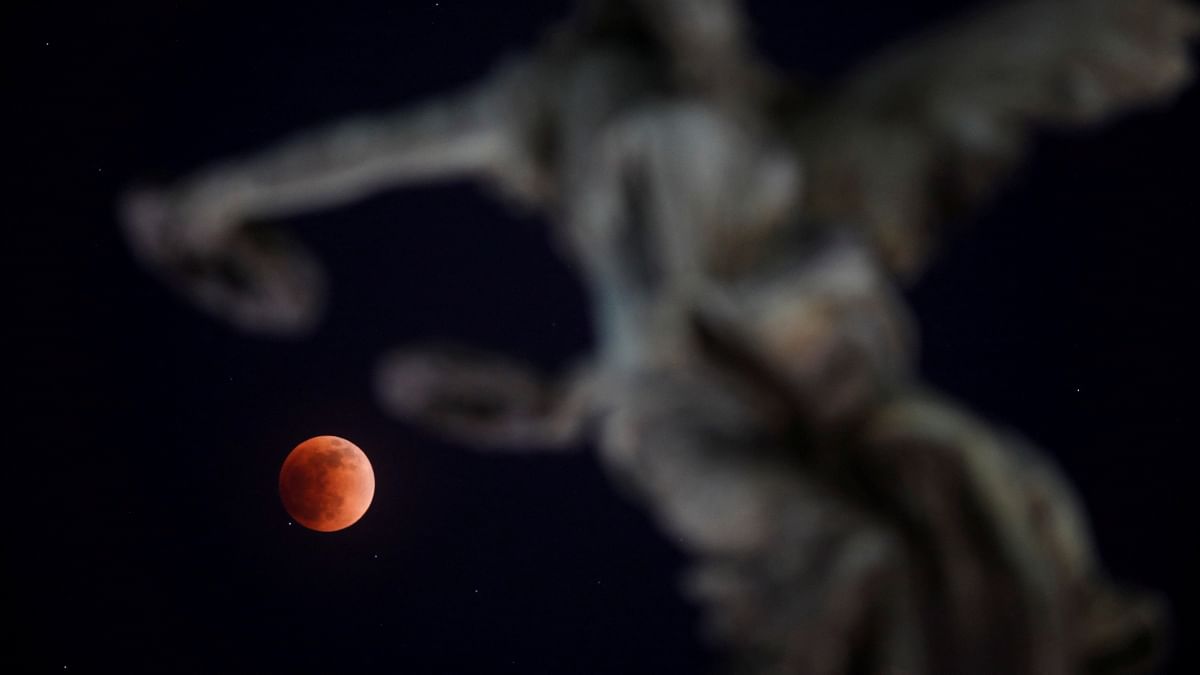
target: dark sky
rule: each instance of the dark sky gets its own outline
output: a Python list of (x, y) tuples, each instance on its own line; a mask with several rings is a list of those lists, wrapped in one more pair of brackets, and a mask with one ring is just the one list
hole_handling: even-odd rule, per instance
[[(439, 185), (383, 194), (351, 207), (286, 222), (322, 256), (332, 279), (332, 308), (317, 334), (303, 341), (244, 336), (192, 309), (138, 268), (117, 235), (112, 206), (121, 188), (135, 181), (168, 180), (198, 166), (342, 114), (393, 107), (471, 80), (500, 55), (529, 45), (570, 6), (563, 0), (218, 4), (192, 1), (144, 3), (39, 3), (36, 9), (7, 9), (6, 107), (23, 120), (10, 139), (8, 232), (16, 234), (10, 292), (20, 346), (11, 353), (11, 413), (21, 436), (6, 481), (18, 497), (5, 547), (10, 609), (19, 627), (5, 672), (122, 672), (688, 673), (705, 671), (714, 657), (692, 630), (698, 614), (674, 590), (685, 559), (608, 479), (588, 448), (569, 456), (505, 458), (441, 442), (385, 417), (371, 398), (369, 371), (376, 358), (390, 346), (439, 338), (472, 343), (551, 368), (571, 363), (592, 341), (582, 287), (547, 242), (543, 221), (514, 212), (468, 184)], [(1177, 653), (1169, 672), (1195, 672), (1197, 628), (1195, 502), (1196, 308), (1197, 142), (1200, 89), (1192, 88), (1170, 109), (1133, 114), (1092, 133), (1044, 133), (1032, 161), (959, 237), (911, 295), (923, 332), (922, 368), (932, 382), (997, 422), (1014, 426), (1058, 458), (1089, 505), (1102, 555), (1115, 576), (1166, 592), (1177, 614)], [(831, 78), (878, 47), (955, 9), (951, 1), (800, 3), (750, 2), (763, 48), (783, 67)], [(275, 492), (279, 464), (295, 443), (317, 434), (345, 435), (370, 454), (378, 484), (374, 505), (358, 525), (323, 535), (290, 524)]]

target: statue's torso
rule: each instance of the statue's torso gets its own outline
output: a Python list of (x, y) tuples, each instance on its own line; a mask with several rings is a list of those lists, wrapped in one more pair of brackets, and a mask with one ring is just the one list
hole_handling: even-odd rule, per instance
[[(820, 386), (830, 386), (829, 397), (860, 396), (878, 367), (902, 369), (907, 360), (907, 319), (869, 248), (844, 228), (805, 221), (801, 199), (804, 179), (800, 154), (763, 117), (697, 96), (684, 96), (662, 85), (651, 64), (619, 52), (597, 52), (563, 69), (553, 90), (559, 118), (556, 165), (560, 225), (594, 296), (602, 355), (610, 366), (628, 372), (698, 367), (710, 358), (697, 343), (697, 322), (705, 322), (756, 355)], [(821, 369), (849, 357), (853, 368), (872, 370), (841, 378), (853, 389), (844, 393)]]

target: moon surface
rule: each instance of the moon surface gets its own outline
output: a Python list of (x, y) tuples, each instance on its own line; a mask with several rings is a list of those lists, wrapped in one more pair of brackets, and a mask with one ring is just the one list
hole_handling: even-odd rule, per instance
[(366, 455), (359, 447), (347, 440), (336, 436), (316, 436), (301, 443), (292, 450), (284, 461), (279, 478), (280, 495), (285, 508), (295, 521), (312, 530), (330, 532), (346, 528), (358, 521), (366, 512), (373, 499), (375, 484), (373, 469)]

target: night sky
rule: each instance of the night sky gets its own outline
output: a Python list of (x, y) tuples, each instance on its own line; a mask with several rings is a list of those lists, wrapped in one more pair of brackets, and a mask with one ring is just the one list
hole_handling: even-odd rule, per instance
[[(609, 479), (587, 446), (570, 455), (504, 457), (446, 443), (386, 417), (371, 397), (370, 368), (389, 347), (441, 338), (477, 345), (548, 368), (566, 366), (593, 340), (583, 288), (546, 237), (546, 223), (462, 182), (388, 192), (346, 208), (285, 221), (324, 260), (333, 286), (329, 313), (313, 337), (287, 340), (242, 335), (193, 309), (138, 267), (118, 235), (113, 209), (119, 190), (137, 181), (168, 181), (212, 160), (252, 150), (293, 131), (353, 112), (383, 111), (471, 81), (501, 55), (530, 46), (571, 7), (565, 0), (220, 4), (188, 0), (148, 3), (38, 3), (36, 9), (6, 9), (5, 107), (23, 121), (8, 134), (6, 232), (17, 237), (10, 250), (10, 369), (8, 411), (19, 437), (4, 479), (18, 504), (7, 512), (5, 607), (18, 628), (7, 640), (5, 672), (110, 672), (693, 673), (708, 670), (716, 655), (694, 632), (698, 612), (675, 592), (684, 557)], [(1058, 459), (1088, 504), (1103, 559), (1116, 577), (1166, 592), (1176, 613), (1176, 653), (1167, 672), (1197, 672), (1196, 524), (1187, 514), (1196, 502), (1197, 257), (1200, 88), (1192, 87), (1172, 108), (1138, 112), (1095, 131), (1041, 134), (1034, 156), (989, 208), (959, 227), (945, 254), (910, 294), (922, 330), (921, 366), (928, 379), (989, 418), (1018, 429)], [(893, 39), (950, 14), (960, 2), (750, 1), (762, 49), (782, 68), (829, 79)], [(294, 444), (319, 433), (346, 436), (368, 452), (377, 476), (376, 500), (362, 521), (341, 533), (319, 534), (292, 524), (277, 495), (278, 466)]]

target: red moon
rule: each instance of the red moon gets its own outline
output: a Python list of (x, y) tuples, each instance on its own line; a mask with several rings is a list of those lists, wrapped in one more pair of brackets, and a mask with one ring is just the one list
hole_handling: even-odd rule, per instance
[(325, 532), (341, 530), (357, 522), (364, 514), (372, 501), (375, 485), (373, 470), (365, 453), (353, 443), (337, 436), (317, 436), (304, 441), (293, 449), (284, 461), (279, 478), (280, 495), (287, 512), (298, 522), (309, 529)]

